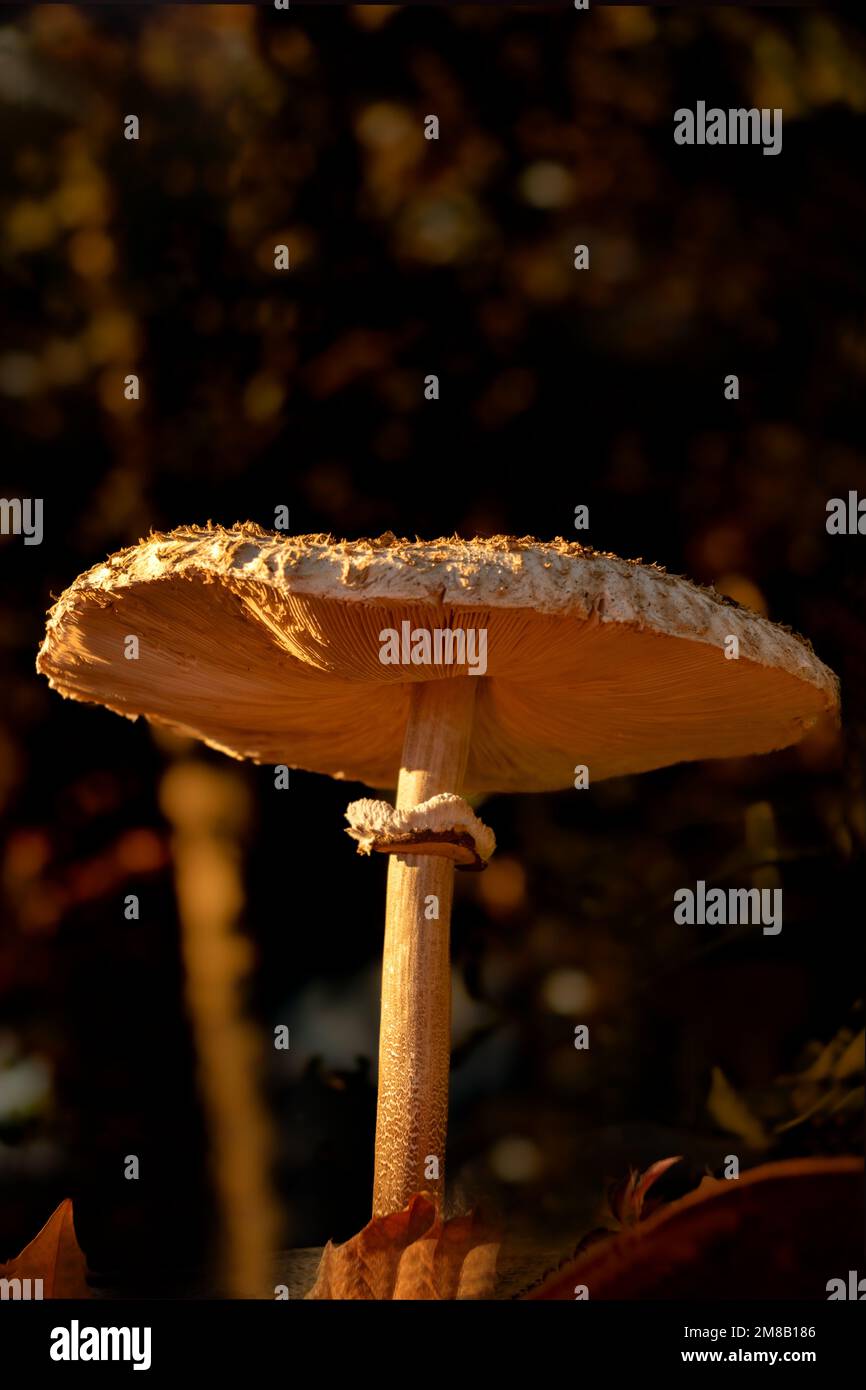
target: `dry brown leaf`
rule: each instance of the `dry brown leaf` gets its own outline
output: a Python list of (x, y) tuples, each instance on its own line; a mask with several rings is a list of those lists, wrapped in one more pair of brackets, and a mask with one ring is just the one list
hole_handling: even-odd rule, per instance
[(77, 1241), (74, 1226), (72, 1201), (68, 1198), (63, 1200), (37, 1235), (15, 1259), (0, 1267), (0, 1277), (7, 1279), (19, 1279), (42, 1280), (42, 1298), (47, 1299), (82, 1299), (91, 1297), (86, 1278), (86, 1261)]
[(340, 1246), (329, 1242), (323, 1253), (315, 1285), (306, 1296), (312, 1299), (439, 1300), (448, 1299), (481, 1299), (493, 1296), (499, 1240), (475, 1213), (442, 1221), (433, 1202), (424, 1194), (416, 1194), (401, 1213), (373, 1219), (361, 1232)]
[(648, 1193), (657, 1180), (675, 1164), (681, 1161), (681, 1155), (657, 1161), (643, 1172), (633, 1168), (628, 1178), (614, 1186), (609, 1195), (609, 1206), (614, 1219), (624, 1228), (635, 1224), (644, 1218), (644, 1207)]
[(786, 1298), (825, 1299), (827, 1279), (843, 1276), (862, 1259), (863, 1163), (857, 1158), (795, 1159), (764, 1165), (733, 1180), (705, 1179), (697, 1189), (615, 1236), (592, 1245), (586, 1252), (562, 1264), (522, 1297), (534, 1300), (574, 1300), (584, 1285), (591, 1300)]

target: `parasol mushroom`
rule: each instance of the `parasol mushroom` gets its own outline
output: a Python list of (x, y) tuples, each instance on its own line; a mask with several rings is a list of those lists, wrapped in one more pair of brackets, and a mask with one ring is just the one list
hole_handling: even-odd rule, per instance
[[(593, 782), (684, 761), (762, 753), (790, 745), (838, 702), (837, 681), (802, 638), (663, 570), (568, 543), (513, 539), (404, 541), (391, 536), (340, 543), (327, 536), (289, 537), (242, 526), (177, 529), (120, 552), (78, 578), (53, 607), (37, 666), (60, 694), (173, 726), (234, 757), (298, 767), (397, 791), (396, 807), (366, 798), (349, 808), (349, 831), (361, 851), (389, 854), (383, 973), (373, 1211), (378, 1216), (401, 1210), (414, 1193), (425, 1189), (442, 1203), (450, 1041), (449, 928), (454, 867), (482, 870), (493, 849), (493, 838), (463, 798), (463, 793), (549, 791), (574, 786), (575, 764), (588, 766)], [(124, 638), (138, 637), (140, 660), (125, 660)]]

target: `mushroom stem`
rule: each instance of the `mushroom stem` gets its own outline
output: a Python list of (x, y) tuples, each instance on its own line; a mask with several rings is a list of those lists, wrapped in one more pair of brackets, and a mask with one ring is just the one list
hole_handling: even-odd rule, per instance
[[(373, 1213), (377, 1217), (402, 1210), (413, 1194), (424, 1190), (442, 1207), (449, 1078), (451, 1006), (450, 973), (450, 922), (454, 868), (451, 860), (427, 855), (393, 855), (389, 863), (383, 963)], [(414, 684), (412, 688), (396, 800), (397, 810), (407, 810), (443, 792), (460, 792), (468, 755), (477, 679), (466, 676)]]

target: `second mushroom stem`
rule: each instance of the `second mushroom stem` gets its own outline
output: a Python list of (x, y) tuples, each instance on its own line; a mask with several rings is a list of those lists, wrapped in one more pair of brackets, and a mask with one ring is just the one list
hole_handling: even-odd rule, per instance
[[(373, 1211), (375, 1217), (401, 1210), (413, 1194), (422, 1190), (432, 1193), (442, 1209), (449, 1081), (451, 1011), (450, 928), (454, 866), (449, 859), (434, 856), (392, 855), (389, 863), (383, 964)], [(465, 676), (419, 683), (412, 687), (396, 800), (397, 810), (406, 810), (443, 792), (460, 793), (469, 750), (477, 679)]]

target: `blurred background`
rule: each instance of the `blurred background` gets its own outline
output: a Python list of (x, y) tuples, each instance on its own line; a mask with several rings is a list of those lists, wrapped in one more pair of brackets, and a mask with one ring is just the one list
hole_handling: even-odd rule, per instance
[[(154, 530), (211, 520), (273, 526), (276, 506), (289, 506), (292, 533), (561, 536), (668, 566), (804, 633), (842, 680), (845, 732), (820, 729), (797, 749), (762, 759), (683, 766), (556, 796), (489, 798), (482, 811), (500, 846), (488, 872), (458, 877), (453, 927), (454, 1043), (448, 1177), (455, 1209), (479, 1202), (528, 1235), (567, 1248), (598, 1221), (607, 1184), (672, 1153), (685, 1156), (658, 1185), (671, 1196), (736, 1152), (744, 1166), (775, 1156), (857, 1152), (861, 1143), (866, 612), (862, 537), (826, 535), (826, 501), (866, 487), (862, 423), (866, 338), (863, 254), (866, 49), (861, 23), (816, 10), (506, 6), (292, 5), (288, 14), (257, 6), (4, 6), (0, 14), (1, 495), (44, 498), (44, 543), (0, 539), (2, 912), (0, 923), (0, 1261), (17, 1253), (66, 1194), (91, 1266), (116, 1282), (184, 1289), (216, 1258), (221, 1191), (244, 1191), (269, 1238), (286, 1249), (348, 1238), (368, 1220), (371, 1199), (379, 974), (386, 865), (357, 858), (342, 813), (362, 788), (299, 772), (279, 791), (272, 775), (53, 694), (33, 670), (47, 607), (78, 573)], [(784, 887), (783, 933), (675, 926), (672, 893), (696, 881)], [(784, 108), (784, 151), (674, 146), (672, 111), (696, 104)], [(184, 906), (189, 873), (223, 873), (214, 961)], [(204, 1034), (193, 986), (213, 968), (223, 980)], [(216, 1145), (213, 1114), (242, 1117)], [(273, 270), (275, 244), (290, 247), (291, 271)], [(574, 1026), (590, 1025), (590, 1051), (574, 1051)], [(590, 246), (590, 271), (573, 269), (576, 244)], [(724, 400), (724, 376), (739, 374), (740, 400)], [(122, 138), (126, 115), (139, 116), (139, 141)], [(140, 400), (124, 399), (127, 374), (140, 375)], [(424, 400), (427, 374), (440, 376), (440, 400)], [(439, 141), (424, 140), (426, 115), (439, 116)], [(290, 1028), (289, 1050), (272, 1047), (278, 1025)], [(589, 507), (589, 530), (573, 530), (579, 504)], [(140, 1158), (139, 1180), (124, 1177), (127, 1155)]]

